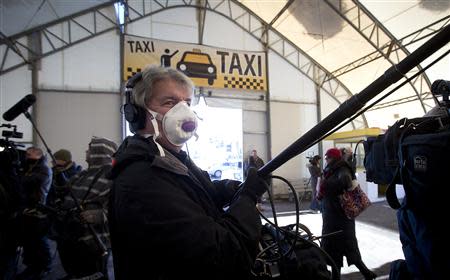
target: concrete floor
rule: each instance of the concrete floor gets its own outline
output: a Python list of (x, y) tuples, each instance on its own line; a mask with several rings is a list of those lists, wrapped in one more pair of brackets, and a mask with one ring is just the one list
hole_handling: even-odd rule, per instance
[[(356, 219), (356, 232), (361, 253), (364, 263), (379, 276), (377, 279), (388, 279), (391, 261), (404, 258), (398, 233), (395, 211), (388, 206), (386, 202), (377, 202), (372, 205)], [(300, 203), (300, 222), (308, 227), (315, 237), (321, 235), (322, 218), (320, 214), (314, 214), (307, 210), (309, 207), (309, 201), (304, 201)], [(295, 224), (295, 206), (293, 202), (283, 201), (275, 201), (275, 207), (277, 214), (277, 218), (279, 225)], [(43, 280), (55, 280), (63, 277), (65, 273), (60, 263), (54, 242), (52, 242), (52, 251), (54, 254), (54, 263), (52, 272)], [(344, 266), (341, 271), (343, 280), (352, 279), (363, 279), (362, 276), (354, 266), (348, 267)], [(272, 213), (269, 202), (265, 201), (262, 205), (262, 213), (267, 217), (273, 220)], [(19, 273), (24, 267), (19, 265)], [(110, 279), (114, 279), (111, 273)]]

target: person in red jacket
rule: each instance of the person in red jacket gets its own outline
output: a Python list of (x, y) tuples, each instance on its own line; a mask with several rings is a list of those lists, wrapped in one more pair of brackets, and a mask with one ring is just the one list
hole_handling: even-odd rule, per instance
[(355, 220), (347, 218), (340, 204), (339, 197), (346, 190), (352, 188), (352, 180), (354, 176), (352, 169), (348, 162), (342, 159), (342, 155), (339, 149), (335, 148), (330, 148), (325, 155), (325, 159), (327, 164), (323, 172), (323, 177), (321, 181), (318, 197), (321, 201), (322, 205), (322, 217), (323, 221), (322, 228), (322, 234), (323, 236), (321, 244), (322, 248), (330, 255), (338, 268), (343, 267), (343, 258), (345, 255), (348, 265), (355, 265), (363, 275), (365, 279), (376, 279), (376, 274), (367, 268), (362, 260), (357, 241), (355, 227)]

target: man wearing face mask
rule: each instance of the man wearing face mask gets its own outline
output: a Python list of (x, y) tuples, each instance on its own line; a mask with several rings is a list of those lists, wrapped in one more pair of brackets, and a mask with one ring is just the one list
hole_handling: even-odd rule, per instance
[(149, 67), (142, 72), (142, 78), (136, 81), (132, 94), (131, 102), (140, 112), (137, 119), (126, 116), (136, 134), (125, 139), (114, 156), (115, 160), (111, 177), (114, 182), (112, 189), (109, 216), (114, 265), (115, 279), (245, 279), (250, 278), (260, 236), (261, 222), (255, 206), (257, 197), (263, 194), (266, 189), (264, 181), (256, 175), (256, 169), (251, 169), (243, 185), (236, 181), (226, 180), (211, 182), (207, 173), (196, 166), (185, 152), (181, 150), (183, 144), (194, 135), (197, 127), (197, 117), (189, 107), (194, 87), (192, 81), (183, 74), (171, 68)]

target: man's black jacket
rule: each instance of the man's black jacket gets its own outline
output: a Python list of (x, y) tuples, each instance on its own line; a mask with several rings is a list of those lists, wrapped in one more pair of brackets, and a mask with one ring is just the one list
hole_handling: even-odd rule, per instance
[[(249, 277), (256, 253), (261, 229), (261, 222), (255, 207), (255, 198), (246, 192), (233, 199), (238, 182), (226, 180), (211, 182), (207, 173), (196, 167), (184, 152), (174, 153), (165, 150), (165, 156), (161, 157), (156, 145), (151, 138), (136, 135), (125, 139), (115, 156), (115, 162), (111, 177), (114, 181), (109, 212), (114, 265), (116, 279), (198, 279), (245, 279)], [(233, 200), (225, 212), (222, 208)]]

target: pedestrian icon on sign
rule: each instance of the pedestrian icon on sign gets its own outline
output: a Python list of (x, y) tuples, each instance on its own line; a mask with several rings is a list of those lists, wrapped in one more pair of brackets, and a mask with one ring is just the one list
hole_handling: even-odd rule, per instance
[(170, 50), (169, 49), (165, 49), (165, 55), (164, 53), (161, 57), (161, 66), (164, 67), (170, 67), (171, 65), (171, 58), (179, 52), (177, 49), (173, 54), (169, 54), (170, 52)]

